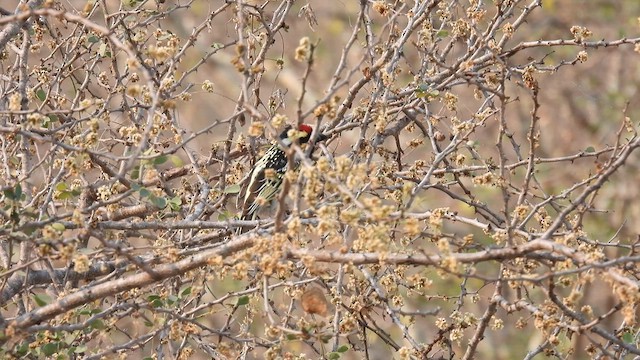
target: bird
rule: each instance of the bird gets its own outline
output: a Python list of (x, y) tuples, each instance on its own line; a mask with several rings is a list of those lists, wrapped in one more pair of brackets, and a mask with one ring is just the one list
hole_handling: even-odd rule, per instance
[[(252, 170), (241, 180), (241, 184), (246, 184), (238, 196), (238, 207), (241, 208), (240, 220), (255, 220), (260, 208), (270, 203), (276, 196), (282, 184), (282, 181), (288, 167), (288, 157), (286, 151), (293, 143), (304, 144), (310, 141), (313, 128), (306, 124), (299, 124), (297, 134), (291, 132), (293, 126), (287, 125), (279, 136), (280, 142), (274, 142), (261, 158), (256, 162)], [(319, 134), (316, 138), (316, 142), (323, 141), (328, 137), (323, 134)]]

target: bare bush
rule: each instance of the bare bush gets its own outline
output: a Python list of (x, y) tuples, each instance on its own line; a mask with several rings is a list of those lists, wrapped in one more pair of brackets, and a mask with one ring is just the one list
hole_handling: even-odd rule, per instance
[[(0, 148), (2, 180), (0, 246), (0, 326), (3, 357), (103, 358), (115, 355), (163, 358), (499, 358), (532, 358), (537, 356), (617, 358), (640, 353), (636, 311), (640, 298), (637, 270), (637, 148), (637, 75), (628, 69), (640, 38), (620, 35), (638, 31), (638, 24), (573, 24), (577, 3), (535, 0), (323, 1), (77, 1), (34, 0), (2, 5), (0, 40)], [(300, 165), (286, 174), (279, 197), (254, 220), (239, 220), (234, 199), (256, 160), (286, 124), (306, 123), (330, 139), (311, 145), (294, 145), (287, 154)], [(618, 19), (625, 19), (629, 5), (618, 5)], [(580, 5), (599, 12), (598, 4)]]

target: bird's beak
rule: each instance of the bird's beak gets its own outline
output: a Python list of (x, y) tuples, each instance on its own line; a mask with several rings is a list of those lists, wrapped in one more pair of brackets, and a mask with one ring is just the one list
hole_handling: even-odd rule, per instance
[(329, 139), (329, 136), (322, 133), (319, 133), (315, 140), (315, 143), (318, 143), (325, 140)]

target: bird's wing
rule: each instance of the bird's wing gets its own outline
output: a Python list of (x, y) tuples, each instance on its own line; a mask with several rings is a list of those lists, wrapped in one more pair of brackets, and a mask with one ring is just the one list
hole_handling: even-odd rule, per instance
[[(287, 160), (283, 151), (274, 145), (256, 164), (250, 175), (249, 182), (245, 188), (242, 205), (242, 213), (241, 218), (246, 220), (253, 219), (260, 206), (272, 200), (275, 195), (278, 191), (284, 174), (287, 168)], [(276, 173), (274, 177), (266, 178), (266, 169), (273, 169)]]

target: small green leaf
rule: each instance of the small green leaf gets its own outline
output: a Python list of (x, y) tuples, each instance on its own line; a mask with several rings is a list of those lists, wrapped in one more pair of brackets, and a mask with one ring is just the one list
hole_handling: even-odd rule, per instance
[(322, 335), (320, 338), (321, 341), (326, 344), (327, 343), (332, 339), (332, 336), (330, 335)]
[(3, 191), (5, 197), (11, 200), (15, 200), (14, 197), (15, 197), (13, 189), (7, 189)]
[(327, 355), (328, 359), (333, 360), (339, 359), (341, 356), (341, 354), (337, 352), (332, 352)]
[(99, 330), (103, 329), (106, 327), (103, 321), (99, 319), (95, 319), (97, 320), (92, 321), (90, 325), (91, 328)]
[(37, 294), (33, 296), (34, 300), (38, 306), (43, 306), (47, 305), (50, 301), (51, 300), (47, 295), (41, 294)]
[(594, 153), (596, 151), (594, 147), (592, 146), (590, 146), (586, 148), (585, 151), (587, 153)]
[(153, 163), (156, 165), (160, 165), (164, 163), (168, 160), (168, 157), (166, 155), (162, 155), (155, 158), (154, 157)]
[(140, 188), (138, 192), (139, 192), (140, 196), (144, 198), (144, 197), (148, 197), (152, 194), (151, 193), (148, 189), (143, 187), (144, 188)]
[(429, 85), (425, 84), (421, 84), (416, 87), (415, 91), (416, 97), (421, 98), (425, 98), (429, 100), (433, 99), (439, 96), (439, 91), (434, 89)]
[(633, 343), (633, 334), (629, 332), (625, 332), (623, 335), (622, 339), (626, 342), (625, 343), (629, 344)]
[(51, 225), (52, 228), (57, 231), (60, 232), (64, 231), (66, 228), (63, 223), (56, 222)]
[(164, 209), (165, 208), (167, 204), (167, 200), (163, 197), (150, 196), (149, 198), (154, 205), (158, 208), (160, 209)]
[(178, 196), (176, 196), (170, 199), (169, 199), (168, 203), (172, 211), (176, 211), (180, 210), (181, 204), (182, 206), (182, 201), (180, 197)]
[(222, 210), (218, 216), (218, 218), (217, 216), (218, 221), (223, 221), (227, 220), (231, 218), (233, 218), (233, 216), (229, 211), (223, 210)]
[(180, 196), (177, 195), (171, 199), (172, 202), (178, 205), (182, 205), (182, 200)]
[(183, 289), (181, 293), (181, 296), (185, 297), (186, 296), (190, 295), (191, 293), (192, 288), (190, 287), (186, 287), (188, 288)]
[(349, 346), (347, 345), (343, 345), (341, 346), (337, 349), (335, 350), (339, 353), (343, 353), (349, 350)]
[(236, 194), (240, 192), (241, 188), (239, 184), (234, 184), (229, 186), (224, 189), (224, 193), (229, 194)]
[(287, 340), (297, 340), (297, 335), (293, 334), (287, 334), (286, 336)]
[(131, 179), (136, 180), (139, 178), (140, 174), (140, 167), (138, 166), (134, 166), (131, 172)]
[(57, 184), (56, 183), (55, 190), (60, 191), (64, 191), (68, 190), (68, 185), (66, 183), (62, 182), (61, 182)]
[(77, 347), (76, 347), (73, 352), (77, 354), (83, 353), (87, 352), (88, 348), (86, 345), (81, 345)]
[(183, 161), (179, 156), (175, 155), (169, 155), (169, 159), (170, 159), (174, 166), (179, 167), (183, 166), (184, 162)]
[(99, 48), (98, 50), (98, 54), (102, 57), (111, 57), (111, 53), (107, 44), (108, 43), (102, 43)]
[(44, 101), (46, 98), (46, 92), (42, 89), (38, 89), (36, 92), (37, 97), (42, 101)]
[(240, 296), (242, 297), (238, 298), (236, 306), (243, 306), (249, 304), (250, 298), (249, 300), (249, 296), (244, 295), (246, 296)]
[(21, 345), (16, 348), (16, 353), (21, 356), (23, 356), (27, 354), (29, 350), (29, 347), (27, 342), (23, 342)]
[(441, 30), (437, 32), (436, 35), (437, 36), (441, 38), (447, 37), (449, 35), (449, 31), (447, 30)]
[(48, 343), (42, 346), (41, 349), (42, 353), (46, 356), (50, 356), (57, 352), (59, 347), (57, 342), (53, 343)]
[(179, 298), (177, 296), (173, 295), (169, 295), (167, 298), (167, 304), (172, 305), (178, 302), (179, 302)]
[(67, 191), (62, 191), (58, 196), (59, 199), (62, 200), (68, 200), (73, 198), (74, 196), (75, 195), (71, 192)]
[(93, 35), (91, 36), (86, 40), (90, 43), (96, 43), (100, 41), (100, 40), (97, 36)]

